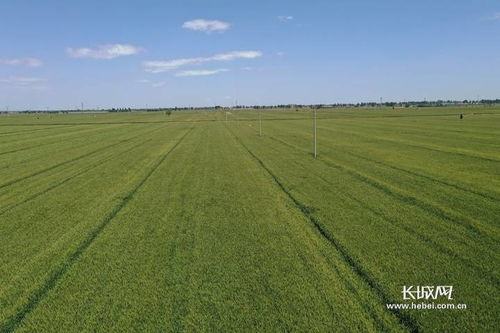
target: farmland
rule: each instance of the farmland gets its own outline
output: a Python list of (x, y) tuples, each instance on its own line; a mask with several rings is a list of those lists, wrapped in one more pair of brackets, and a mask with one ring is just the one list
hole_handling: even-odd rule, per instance
[[(491, 107), (456, 108), (366, 109), (322, 109), (317, 111), (318, 158), (312, 157), (312, 110), (250, 110), (175, 112), (168, 116), (159, 112), (148, 112), (59, 115), (0, 115), (0, 331), (38, 332), (107, 331), (291, 331), (493, 331), (498, 324), (498, 292), (500, 277), (500, 109)], [(465, 310), (388, 310), (386, 303), (404, 303), (401, 289), (405, 286), (453, 286), (453, 300), (435, 301), (468, 305)], [(259, 116), (262, 120), (262, 133), (259, 137)]]

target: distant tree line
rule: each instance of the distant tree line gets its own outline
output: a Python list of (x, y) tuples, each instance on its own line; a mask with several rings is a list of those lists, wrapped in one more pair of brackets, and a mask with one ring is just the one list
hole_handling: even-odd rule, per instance
[(130, 112), (133, 110), (130, 107), (128, 108), (113, 108), (105, 111), (112, 112)]
[(97, 112), (137, 112), (141, 111), (152, 112), (163, 112), (168, 116), (174, 111), (205, 111), (227, 109), (294, 109), (297, 111), (301, 109), (340, 108), (366, 108), (387, 107), (398, 108), (421, 107), (444, 107), (453, 106), (476, 105), (481, 105), (488, 106), (500, 104), (500, 99), (484, 99), (480, 100), (457, 100), (417, 101), (393, 102), (385, 102), (381, 103), (373, 102), (345, 103), (323, 104), (289, 104), (267, 105), (248, 105), (225, 106), (197, 107), (171, 107), (167, 108), (163, 107), (155, 108), (132, 108), (128, 107), (103, 109), (96, 110), (92, 109), (85, 110), (79, 109), (45, 111), (41, 110), (5, 111), (0, 111), (0, 114), (5, 114), (21, 112), (31, 114), (35, 113), (52, 114), (62, 114), (88, 112), (88, 113)]

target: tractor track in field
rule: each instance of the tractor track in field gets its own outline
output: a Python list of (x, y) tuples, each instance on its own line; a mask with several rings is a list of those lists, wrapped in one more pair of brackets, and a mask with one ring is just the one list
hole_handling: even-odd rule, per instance
[(349, 152), (344, 152), (344, 153), (367, 161), (373, 163), (395, 170), (433, 182), (439, 184), (447, 186), (461, 191), (482, 197), (482, 198), (490, 200), (496, 203), (500, 203), (500, 198), (497, 198), (486, 193), (481, 192), (461, 186), (456, 184), (441, 180), (437, 178), (430, 176), (414, 171), (398, 167), (394, 165), (380, 161), (375, 160), (364, 156)]
[[(384, 324), (380, 319), (376, 312), (371, 308), (363, 297), (358, 291), (352, 283), (342, 274), (338, 268), (338, 263), (333, 262), (332, 258), (326, 255), (322, 255), (323, 258), (332, 270), (334, 270), (339, 280), (340, 280), (347, 290), (349, 290), (359, 303), (360, 305), (371, 317), (375, 326), (378, 330), (383, 331), (388, 330)], [(301, 251), (296, 251), (297, 256), (300, 258), (303, 265), (307, 267), (310, 271), (314, 273), (314, 280), (320, 281), (319, 277), (313, 266), (308, 259)], [(333, 314), (336, 310), (333, 305), (327, 297), (323, 297), (324, 302), (328, 307)], [(322, 251), (318, 245), (314, 244), (314, 248), (320, 253), (322, 253)], [(235, 138), (234, 134), (231, 133), (235, 142), (241, 145)], [(290, 232), (286, 229), (286, 233), (290, 236)], [(321, 295), (321, 289), (318, 288), (318, 290)], [(296, 206), (294, 202), (292, 206)]]
[[(460, 261), (464, 265), (476, 270), (481, 271), (488, 275), (488, 279), (494, 283), (499, 284), (500, 280), (493, 275), (493, 273), (475, 264), (468, 259), (464, 258), (452, 250), (440, 244), (429, 237), (410, 226), (400, 223), (396, 220), (385, 214), (376, 210), (354, 196), (347, 194), (343, 194), (349, 199), (356, 203), (362, 208), (367, 210), (387, 223), (406, 232), (411, 236), (416, 238), (418, 240), (428, 243), (437, 251), (451, 258)], [(320, 176), (321, 180), (330, 185), (334, 185), (330, 181)]]
[(117, 145), (131, 140), (132, 139), (126, 139), (128, 140), (123, 140), (100, 148), (87, 153), (76, 157), (69, 160), (64, 161), (43, 169), (27, 175), (16, 179), (12, 180), (0, 185), (0, 189), (10, 186), (19, 182), (39, 175), (62, 166), (79, 160), (92, 155), (99, 152), (110, 148)]
[[(60, 144), (60, 141), (56, 141), (52, 142), (48, 142), (21, 148), (0, 152), (0, 156), (3, 155), (19, 152), (29, 150), (52, 145), (56, 144)], [(37, 140), (35, 139), (30, 139), (29, 140), (25, 140), (23, 141)], [(71, 133), (74, 134), (80, 134), (78, 133)], [(42, 137), (45, 138), (47, 137)], [(60, 139), (62, 138), (57, 138)], [(20, 142), (15, 142), (18, 143)]]
[[(368, 285), (382, 301), (383, 304), (397, 303), (389, 297), (371, 275), (359, 264), (357, 260), (353, 258), (342, 244), (338, 240), (328, 233), (322, 225), (313, 215), (310, 208), (299, 201), (290, 192), (273, 172), (229, 129), (228, 129), (237, 141), (273, 180), (280, 189), (293, 203), (296, 207), (310, 222), (320, 235), (330, 243), (339, 253), (344, 260), (360, 279)], [(407, 328), (410, 332), (420, 332), (419, 327), (414, 318), (398, 309), (386, 309), (391, 313), (396, 316), (400, 324)]]
[(75, 250), (67, 258), (59, 267), (55, 269), (48, 280), (37, 290), (30, 296), (26, 305), (22, 307), (19, 311), (6, 320), (6, 322), (0, 324), (0, 331), (5, 332), (13, 332), (22, 322), (38, 305), (49, 293), (56, 285), (57, 283), (82, 255), (102, 232), (105, 228), (118, 214), (134, 196), (169, 155), (173, 151), (175, 150), (184, 139), (191, 131), (194, 127), (191, 127), (181, 136), (173, 146), (160, 157), (156, 161), (149, 169), (141, 180), (123, 197), (121, 201), (98, 225), (95, 229), (91, 231)]
[[(60, 142), (56, 141), (55, 142), (51, 142), (45, 143), (40, 144), (26, 147), (12, 150), (8, 151), (0, 152), (0, 156), (3, 155), (19, 152), (29, 150), (52, 145), (56, 144), (60, 144)], [(82, 147), (80, 146), (73, 146), (67, 149), (72, 149)], [(86, 143), (83, 144), (83, 145), (84, 146)]]
[[(5, 136), (17, 134), (21, 133), (28, 134), (39, 131), (50, 130), (54, 129), (54, 127), (43, 127), (45, 128), (35, 129), (30, 129), (17, 131), (7, 132), (0, 133), (0, 136)], [(70, 125), (68, 126), (65, 127), (74, 127)], [(59, 128), (61, 128), (60, 126)]]
[[(19, 182), (39, 175), (57, 168), (64, 165), (74, 162), (97, 153), (108, 149), (115, 146), (132, 140), (136, 138), (145, 134), (145, 133), (141, 133), (137, 135), (114, 143), (97, 149), (92, 151), (68, 160), (64, 161), (43, 169), (35, 172), (16, 179), (14, 179), (3, 184), (0, 184), (0, 189), (10, 186)], [(148, 132), (147, 133), (151, 133), (164, 127), (159, 127), (155, 129)]]
[[(77, 145), (75, 145), (58, 149), (58, 153), (74, 150), (78, 148), (81, 148), (89, 145), (89, 142), (84, 142)], [(57, 144), (60, 142), (48, 142), (50, 143), (46, 143), (35, 146), (32, 146), (12, 151), (5, 152), (5, 154), (9, 153), (14, 153), (16, 152), (29, 150), (34, 148), (38, 148), (42, 146), (47, 146), (55, 144)], [(34, 155), (36, 156), (32, 156), (28, 159), (23, 160), (19, 162), (20, 161), (17, 161), (18, 165), (20, 163), (29, 163), (37, 160), (44, 157), (42, 154), (42, 156), (38, 156)], [(71, 144), (71, 140), (77, 139), (79, 138), (72, 138), (68, 140)], [(4, 167), (0, 167), (0, 170), (5, 168), (8, 166), (2, 166)], [(130, 138), (133, 139), (137, 137), (141, 135), (137, 135), (136, 137)], [(0, 156), (4, 154), (0, 152)], [(0, 188), (2, 188), (2, 186), (0, 183)], [(128, 140), (127, 138), (124, 142)], [(148, 133), (150, 132), (146, 132), (146, 134)], [(95, 143), (97, 142), (93, 142), (91, 143)]]
[[(19, 139), (21, 140), (6, 142), (1, 142), (0, 145), (5, 145), (9, 144), (22, 145), (30, 144), (30, 141), (34, 141), (47, 140), (47, 141), (54, 140), (59, 140), (59, 142), (44, 142), (37, 145), (31, 145), (25, 148), (15, 150), (0, 152), (0, 155), (17, 151), (22, 150), (37, 148), (42, 146), (46, 146), (57, 143), (60, 143), (61, 140), (72, 139), (78, 139), (78, 136), (82, 134), (89, 134), (93, 132), (97, 132), (97, 134), (105, 129), (101, 128), (93, 129), (83, 128), (85, 129), (76, 129), (72, 131), (59, 133), (50, 133), (46, 135), (39, 137), (34, 138), (32, 137)], [(112, 128), (114, 129), (121, 128), (117, 126)], [(65, 136), (69, 136), (71, 138), (65, 138)], [(74, 126), (67, 126), (70, 127), (76, 127)], [(76, 136), (72, 138), (71, 136)]]
[[(31, 146), (18, 149), (8, 151), (0, 152), (0, 156), (3, 155), (9, 154), (32, 149), (37, 148), (48, 144), (38, 144), (40, 145)], [(54, 144), (53, 142), (52, 144)]]
[[(418, 124), (406, 122), (405, 123), (397, 122), (387, 122), (385, 121), (381, 122), (375, 121), (373, 122), (365, 122), (354, 127), (354, 129), (373, 130), (381, 132), (396, 130), (406, 134), (428, 138), (433, 135), (437, 135), (435, 133), (429, 132), (427, 127), (422, 127), (422, 123)], [(476, 130), (466, 130), (461, 127), (453, 127), (447, 128), (440, 126), (439, 128), (439, 132), (448, 134), (457, 135), (456, 137), (446, 137), (453, 139), (466, 139), (468, 138), (480, 140), (487, 140), (483, 143), (491, 144), (491, 139), (495, 137), (493, 134), (477, 133), (478, 129), (480, 131), (484, 130), (495, 131), (496, 127), (489, 127), (481, 124), (479, 127), (475, 127), (473, 123), (468, 123), (467, 129), (473, 128)], [(348, 128), (353, 129), (351, 120), (342, 123), (342, 125), (348, 126)], [(442, 136), (437, 137), (442, 139)], [(457, 125), (461, 122), (457, 122)]]
[[(342, 151), (342, 153), (373, 163), (395, 170), (430, 181), (438, 184), (447, 186), (470, 194), (476, 195), (481, 197), (492, 201), (496, 203), (500, 203), (500, 197), (495, 197), (487, 193), (482, 192), (478, 191), (453, 183), (438, 179), (438, 178), (421, 173), (411, 170), (395, 166), (395, 165), (369, 158), (365, 156), (347, 151)], [(302, 151), (307, 152), (273, 136), (266, 135), (271, 139), (286, 145)]]
[[(375, 140), (387, 142), (394, 144), (398, 144), (423, 150), (442, 153), (477, 159), (498, 163), (500, 162), (500, 160), (494, 157), (490, 156), (484, 156), (472, 153), (460, 151), (453, 150), (439, 149), (439, 148), (424, 144), (415, 144), (410, 142), (398, 140), (393, 139), (384, 137), (376, 136), (370, 136), (361, 134), (356, 132), (345, 130), (334, 130), (338, 133), (344, 133), (352, 135), (371, 140)], [(334, 129), (327, 127), (318, 127), (318, 129), (325, 130), (330, 132)]]
[[(327, 159), (317, 159), (327, 165), (341, 170), (346, 173), (372, 187), (377, 189), (401, 202), (415, 206), (432, 215), (440, 219), (452, 222), (461, 226), (477, 235), (484, 237), (495, 243), (498, 241), (496, 239), (476, 226), (477, 222), (463, 217), (452, 216), (455, 215), (448, 212), (437, 206), (410, 195), (398, 192), (394, 190), (389, 186), (377, 180), (362, 174), (355, 170)], [(279, 139), (268, 136), (271, 139), (284, 145), (305, 153), (305, 151)]]
[[(74, 131), (72, 132), (60, 133), (53, 135), (49, 135), (41, 137), (35, 138), (31, 138), (22, 140), (15, 142), (11, 142), (17, 145), (22, 144), (24, 145), (30, 142), (28, 141), (47, 140), (56, 140), (51, 142), (45, 142), (35, 145), (31, 145), (27, 147), (0, 152), (0, 156), (1, 155), (23, 151), (56, 144), (60, 144), (60, 140), (65, 140), (69, 141), (72, 140), (79, 139), (78, 135), (84, 134), (88, 134), (91, 132), (97, 132), (96, 134), (102, 134), (103, 132), (99, 133), (99, 131), (104, 130), (101, 128), (97, 129), (93, 129), (89, 131), (81, 130)], [(63, 137), (66, 136), (76, 136), (72, 138)], [(113, 129), (117, 129), (121, 127), (113, 127)], [(2, 144), (8, 144), (7, 142)]]
[(103, 159), (96, 163), (95, 163), (88, 167), (54, 184), (43, 190), (32, 195), (25, 199), (20, 202), (12, 204), (0, 210), (0, 216), (17, 207), (37, 198), (61, 186), (69, 181), (90, 171), (104, 164), (113, 158), (117, 155), (129, 152), (142, 145), (152, 140), (153, 139), (148, 139), (125, 150), (117, 154), (113, 154), (110, 156)]
[[(500, 281), (489, 271), (475, 264), (469, 260), (458, 255), (458, 254), (436, 242), (429, 237), (421, 233), (412, 227), (403, 225), (394, 220), (382, 213), (376, 211), (358, 199), (349, 195), (345, 195), (350, 199), (358, 203), (359, 205), (368, 210), (388, 223), (401, 229), (420, 240), (426, 242), (438, 251), (450, 257), (458, 260), (465, 265), (471, 268), (476, 269), (485, 273), (490, 281), (498, 284)], [(271, 139), (282, 144), (300, 151), (307, 153), (307, 152), (282, 140), (270, 136), (266, 136)], [(343, 170), (345, 169), (340, 165), (331, 165), (324, 160), (318, 159), (327, 165), (336, 169)], [(331, 182), (320, 176), (323, 181), (331, 185)]]
[[(360, 305), (370, 316), (378, 330), (383, 331), (387, 329), (383, 322), (379, 318), (375, 311), (370, 307), (366, 301), (351, 282), (342, 274), (338, 268), (338, 263), (333, 262), (332, 258), (326, 255), (322, 254), (322, 256), (332, 270), (334, 270), (339, 280), (340, 280), (347, 290), (349, 290), (356, 299)], [(303, 264), (311, 271), (309, 272), (314, 272), (314, 276), (317, 281), (321, 281), (314, 267), (301, 251), (296, 251)], [(333, 314), (336, 310), (324, 293), (323, 295), (323, 300)], [(322, 251), (317, 244), (314, 244), (315, 249), (320, 253), (322, 253)], [(321, 288), (316, 289), (321, 293)]]
[[(424, 138), (427, 139), (431, 138), (442, 139), (442, 134), (437, 134), (423, 130), (422, 126), (404, 126), (392, 127), (384, 128), (381, 126), (373, 126), (364, 124), (362, 125), (358, 125), (353, 128), (351, 124), (342, 123), (340, 128), (352, 130), (355, 129), (360, 129), (370, 131), (378, 131), (378, 133), (390, 130), (391, 131), (401, 131), (405, 134), (420, 139)], [(477, 136), (476, 132), (453, 130), (439, 128), (440, 133), (452, 134), (446, 138), (454, 142), (461, 140), (473, 139), (479, 144), (488, 146), (499, 147), (499, 145), (490, 141), (495, 139), (495, 135)], [(383, 125), (388, 124), (385, 121)]]

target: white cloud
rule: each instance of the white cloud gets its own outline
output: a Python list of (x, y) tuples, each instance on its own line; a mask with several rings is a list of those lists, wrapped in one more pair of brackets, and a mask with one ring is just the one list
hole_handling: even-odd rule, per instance
[(155, 88), (156, 88), (164, 86), (166, 83), (164, 82), (155, 82), (150, 85)]
[(30, 67), (38, 67), (42, 65), (43, 63), (42, 61), (36, 58), (27, 58), (23, 60), (25, 60), (25, 64)]
[(283, 21), (281, 22), (285, 22), (293, 20), (295, 18), (292, 16), (288, 15), (286, 16), (278, 16), (278, 20)]
[(47, 80), (42, 78), (32, 77), (24, 77), (10, 76), (10, 77), (2, 79), (0, 79), (0, 83), (2, 83), (6, 84), (10, 86), (19, 87), (29, 87), (40, 88), (44, 87)]
[(196, 20), (187, 21), (183, 23), (182, 27), (188, 29), (198, 31), (210, 32), (215, 31), (219, 31), (221, 32), (229, 29), (230, 25), (229, 23), (217, 20), (194, 19)]
[(147, 79), (140, 79), (135, 82), (142, 83), (146, 83), (151, 85), (149, 86), (156, 88), (164, 86), (166, 83), (167, 82), (159, 81), (155, 82)]
[(262, 52), (260, 51), (235, 51), (231, 52), (222, 54), (218, 54), (214, 56), (208, 58), (209, 60), (218, 61), (224, 61), (233, 60), (239, 58), (244, 58), (249, 59), (256, 58), (262, 56)]
[(176, 59), (164, 61), (147, 61), (143, 63), (146, 72), (156, 73), (163, 72), (176, 69), (183, 66), (192, 65), (198, 65), (206, 62), (217, 61), (229, 61), (237, 59), (249, 59), (256, 58), (262, 56), (262, 51), (234, 51), (232, 52), (219, 54), (209, 57), (186, 58)]
[(43, 63), (42, 61), (36, 58), (32, 58), (31, 57), (27, 58), (18, 58), (4, 59), (0, 59), (0, 64), (7, 65), (14, 65), (16, 66), (21, 65), (31, 67), (38, 67), (42, 65)]
[(120, 56), (124, 56), (133, 55), (144, 51), (144, 49), (140, 47), (135, 46), (126, 44), (110, 44), (100, 46), (94, 49), (88, 48), (67, 48), (66, 51), (71, 57), (80, 58), (110, 59), (112, 59)]
[(22, 59), (0, 59), (0, 64), (7, 65), (21, 65), (22, 63)]
[(187, 59), (178, 59), (166, 61), (147, 61), (143, 63), (146, 72), (157, 73), (163, 72), (179, 68), (179, 67), (187, 65), (199, 64), (199, 63), (203, 62), (202, 58), (189, 58)]
[(282, 51), (278, 51), (276, 54), (277, 56), (282, 57), (286, 55), (286, 53)]
[(174, 75), (178, 77), (193, 76), (204, 76), (213, 75), (221, 72), (225, 72), (230, 71), (227, 69), (218, 69), (214, 70), (188, 70), (179, 72)]

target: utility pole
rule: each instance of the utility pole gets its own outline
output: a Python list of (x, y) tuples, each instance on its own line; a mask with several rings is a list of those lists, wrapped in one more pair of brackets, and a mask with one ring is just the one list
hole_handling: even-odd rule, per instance
[(313, 133), (314, 149), (314, 158), (318, 157), (317, 156), (317, 126), (316, 113), (316, 109), (314, 109), (313, 129)]
[(81, 104), (81, 111), (83, 111), (84, 105), (82, 101)]
[(259, 107), (259, 136), (262, 136), (262, 121), (261, 114), (261, 110)]

